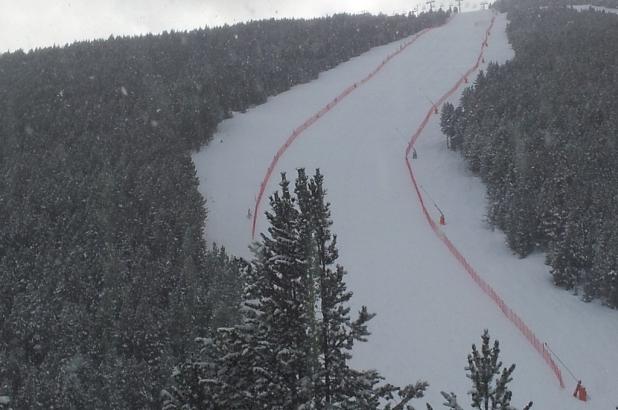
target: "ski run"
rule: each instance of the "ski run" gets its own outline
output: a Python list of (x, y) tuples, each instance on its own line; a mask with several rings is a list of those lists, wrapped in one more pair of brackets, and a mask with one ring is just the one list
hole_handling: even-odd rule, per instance
[[(354, 293), (352, 309), (365, 305), (378, 315), (370, 322), (370, 342), (357, 344), (352, 364), (359, 368), (377, 368), (390, 383), (403, 384), (422, 379), (431, 383), (426, 398), (412, 404), (421, 409), (426, 401), (441, 409), (441, 390), (456, 393), (465, 408), (469, 403), (470, 382), (464, 374), (472, 342), (478, 345), (484, 328), (500, 343), (503, 364), (517, 363), (512, 388), (514, 405), (520, 407), (533, 400), (535, 409), (614, 409), (618, 404), (618, 317), (615, 312), (596, 303), (583, 303), (578, 297), (554, 287), (542, 253), (519, 259), (506, 248), (503, 234), (484, 223), (485, 191), (480, 181), (471, 175), (459, 154), (448, 150), (439, 128), (439, 116), (433, 114), (414, 146), (417, 157), (408, 156), (431, 218), (437, 223), (442, 210), (447, 224), (439, 227), (483, 279), (553, 352), (566, 386), (564, 390), (543, 358), (490, 298), (477, 285), (432, 230), (424, 216), (405, 164), (405, 148), (433, 103), (439, 100), (475, 63), (494, 14), (488, 10), (455, 15), (448, 23), (423, 33), (410, 46), (402, 47), (411, 38), (379, 47), (321, 74), (317, 80), (298, 86), (220, 124), (218, 133), (207, 147), (194, 155), (202, 192), (208, 202), (207, 240), (225, 246), (232, 254), (250, 258), (252, 218), (260, 186), (273, 157), (294, 131), (355, 82), (359, 85), (302, 132), (278, 159), (260, 202), (256, 220), (256, 233), (266, 230), (264, 210), (268, 208), (268, 196), (277, 189), (281, 171), (294, 178), (297, 168), (320, 169), (324, 175), (340, 252), (339, 262), (348, 270), (347, 284)], [(491, 61), (503, 63), (514, 55), (505, 35), (506, 15), (496, 15), (480, 69)], [(586, 403), (572, 398), (576, 377), (587, 387), (589, 399)], [(367, 81), (359, 83), (392, 53), (398, 53)], [(464, 84), (447, 100), (457, 103)], [(477, 70), (468, 77), (473, 83)]]

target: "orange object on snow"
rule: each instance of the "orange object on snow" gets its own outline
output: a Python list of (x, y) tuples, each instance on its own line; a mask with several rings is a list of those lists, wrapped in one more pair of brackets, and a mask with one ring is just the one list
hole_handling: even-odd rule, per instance
[(581, 381), (578, 381), (577, 385), (573, 394), (573, 396), (582, 401), (587, 401), (587, 393), (586, 389), (581, 383)]
[(443, 214), (441, 214), (440, 217), (439, 221), (440, 225), (444, 225), (446, 224), (445, 222), (445, 218)]
[(587, 392), (585, 387), (583, 386), (581, 386), (579, 393), (579, 397), (578, 395), (579, 400), (583, 401), (587, 401)]

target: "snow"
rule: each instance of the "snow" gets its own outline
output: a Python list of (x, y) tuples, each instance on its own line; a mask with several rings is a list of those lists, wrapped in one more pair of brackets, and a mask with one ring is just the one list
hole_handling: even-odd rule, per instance
[[(504, 234), (490, 229), (484, 222), (485, 190), (480, 181), (469, 173), (459, 155), (448, 151), (438, 126), (438, 116), (434, 116), (415, 146), (419, 157), (411, 162), (429, 204), (429, 195), (445, 213), (447, 225), (442, 229), (472, 265), (532, 329), (540, 340), (547, 343), (586, 387), (591, 400), (586, 404), (571, 397), (575, 383), (564, 366), (560, 365), (567, 388), (561, 390), (553, 374), (536, 351), (484, 293), (474, 283), (431, 230), (423, 216), (404, 164), (404, 152), (408, 140), (433, 102), (439, 99), (475, 61), (492, 14), (489, 10), (456, 15), (446, 26), (430, 31), (388, 63), (373, 79), (361, 86), (303, 133), (282, 157), (266, 189), (267, 196), (278, 188), (279, 172), (285, 171), (292, 180), (297, 167), (320, 168), (324, 176), (341, 254), (339, 261), (348, 270), (347, 282), (353, 293), (353, 310), (365, 305), (378, 314), (370, 323), (371, 337), (355, 349), (353, 363), (357, 367), (378, 369), (389, 382), (403, 384), (425, 379), (431, 383), (426, 399), (439, 409), (444, 399), (439, 390), (454, 391), (467, 408), (470, 384), (463, 371), (472, 342), (478, 344), (484, 327), (501, 343), (501, 359), (505, 365), (517, 364), (512, 385), (515, 406), (521, 407), (531, 399), (535, 409), (613, 409), (618, 403), (616, 388), (618, 377), (618, 314), (595, 303), (582, 303), (576, 296), (552, 286), (543, 254), (535, 254), (523, 260), (513, 256), (504, 243)], [(390, 53), (400, 48), (401, 41), (373, 49), (319, 76), (318, 80), (298, 86), (220, 124), (214, 143), (193, 156), (208, 209), (207, 240), (223, 245), (233, 254), (250, 257), (251, 221), (247, 217), (269, 163), (292, 131), (351, 84), (369, 74)], [(506, 16), (498, 14), (484, 60), (503, 62), (513, 56), (505, 36)], [(268, 227), (263, 212), (269, 201), (263, 198), (256, 231), (263, 232)], [(436, 209), (428, 209), (437, 220)], [(457, 102), (460, 91), (450, 101)]]
[(591, 9), (593, 9), (597, 11), (609, 13), (618, 14), (618, 9), (609, 8), (600, 6), (586, 5), (576, 5), (571, 7), (579, 11), (583, 11)]

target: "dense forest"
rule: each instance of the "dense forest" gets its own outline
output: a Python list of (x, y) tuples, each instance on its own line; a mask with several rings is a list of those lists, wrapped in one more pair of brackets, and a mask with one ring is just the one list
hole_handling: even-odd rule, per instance
[(618, 15), (590, 10), (579, 12), (564, 6), (539, 7), (539, 3), (504, 0), (497, 6), (509, 12), (507, 33), (515, 53), (514, 59), (502, 65), (490, 64), (485, 73), (481, 72), (473, 86), (465, 90), (458, 107), (448, 104), (443, 107), (441, 122), (451, 148), (462, 152), (471, 170), (486, 183), (488, 200), (487, 217), (490, 223), (505, 232), (508, 244), (517, 255), (524, 257), (537, 249), (544, 251), (555, 284), (579, 293), (586, 302), (596, 298), (610, 306), (618, 307), (618, 165), (618, 48), (612, 45), (618, 37)]
[(311, 20), (267, 20), (193, 31), (75, 43), (69, 46), (3, 54), (0, 63), (0, 269), (0, 408), (29, 409), (159, 408), (161, 390), (169, 383), (173, 368), (196, 353), (195, 337), (207, 337), (218, 327), (236, 322), (246, 263), (227, 255), (224, 249), (207, 249), (204, 237), (206, 210), (189, 152), (208, 142), (221, 119), (265, 101), (269, 97), (315, 77), (321, 72), (371, 48), (446, 21), (447, 14), (441, 11), (414, 16), (339, 15)]

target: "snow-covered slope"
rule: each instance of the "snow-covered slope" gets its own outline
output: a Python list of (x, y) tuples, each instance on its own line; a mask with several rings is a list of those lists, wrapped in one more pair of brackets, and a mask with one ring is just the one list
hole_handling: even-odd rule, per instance
[[(293, 176), (297, 167), (320, 168), (324, 174), (341, 254), (340, 261), (348, 270), (347, 284), (354, 292), (354, 308), (365, 305), (378, 314), (371, 324), (372, 338), (355, 350), (354, 366), (378, 369), (390, 382), (402, 384), (424, 378), (431, 383), (428, 398), (437, 409), (442, 402), (439, 390), (454, 391), (467, 405), (469, 382), (465, 376), (466, 357), (472, 342), (477, 343), (484, 327), (501, 342), (503, 363), (517, 363), (513, 388), (516, 406), (534, 400), (536, 409), (613, 409), (618, 403), (618, 314), (595, 304), (585, 304), (566, 292), (553, 287), (541, 254), (520, 261), (505, 248), (503, 234), (489, 229), (482, 220), (485, 208), (484, 187), (471, 175), (458, 155), (447, 150), (438, 125), (438, 116), (434, 116), (415, 146), (419, 156), (412, 163), (426, 198), (432, 197), (447, 215), (444, 231), (485, 280), (493, 286), (539, 337), (549, 345), (584, 383), (592, 400), (585, 404), (570, 397), (575, 384), (565, 368), (561, 368), (567, 387), (564, 391), (537, 352), (484, 293), (473, 282), (432, 231), (423, 216), (404, 163), (404, 151), (410, 135), (418, 127), (432, 101), (438, 100), (475, 61), (492, 16), (490, 11), (458, 14), (445, 26), (429, 31), (393, 59), (372, 79), (355, 90), (307, 130), (290, 147), (277, 164), (276, 170), (266, 189), (267, 196), (277, 188), (279, 170)], [(207, 224), (208, 240), (224, 245), (235, 255), (250, 256), (247, 247), (251, 241), (251, 222), (246, 212), (253, 208), (262, 179), (273, 156), (294, 129), (352, 83), (365, 77), (389, 54), (399, 49), (401, 41), (374, 49), (323, 74), (313, 82), (296, 87), (243, 114), (222, 123), (212, 143), (194, 157), (209, 212)], [(513, 56), (504, 32), (506, 21), (501, 14), (496, 19), (484, 59), (501, 62)], [(257, 220), (257, 232), (266, 228), (263, 214)]]

